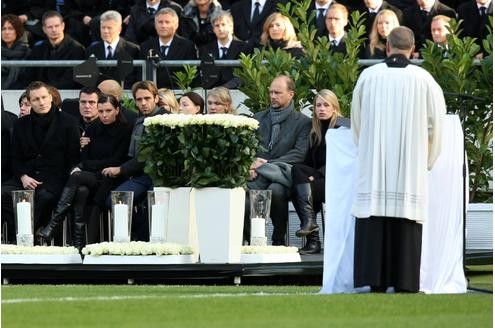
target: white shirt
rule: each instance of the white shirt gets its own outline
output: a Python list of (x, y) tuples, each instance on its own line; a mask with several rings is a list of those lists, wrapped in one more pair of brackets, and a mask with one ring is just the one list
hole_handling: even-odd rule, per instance
[(169, 50), (171, 43), (173, 39), (173, 37), (169, 42), (165, 44), (159, 39), (160, 52), (162, 46), (166, 46), (167, 47), (165, 51), (165, 56), (168, 55)]
[(325, 17), (327, 13), (327, 11), (329, 7), (332, 3), (332, 1), (331, 1), (326, 4), (322, 6), (315, 2), (315, 7), (316, 13), (317, 13), (315, 18), (317, 18), (318, 17), (319, 9), (324, 9), (323, 14)]
[(120, 39), (121, 38), (117, 38), (114, 42), (110, 43), (110, 44), (105, 41), (104, 40), (105, 53), (105, 57), (108, 57), (109, 55), (108, 46), (110, 45), (112, 49), (112, 51), (111, 55), (114, 56), (115, 54), (116, 48), (118, 43)]
[(334, 38), (330, 35), (328, 35), (329, 40), (331, 44), (332, 44), (334, 40), (336, 41), (336, 45), (337, 47), (340, 43), (342, 39), (345, 35), (345, 33), (342, 34), (342, 35), (336, 38)]
[(227, 52), (228, 50), (229, 49), (232, 42), (233, 38), (231, 37), (226, 44), (222, 45), (217, 39), (218, 52), (219, 56), (222, 56), (222, 49), (220, 48), (224, 47), (222, 48), (227, 48)]

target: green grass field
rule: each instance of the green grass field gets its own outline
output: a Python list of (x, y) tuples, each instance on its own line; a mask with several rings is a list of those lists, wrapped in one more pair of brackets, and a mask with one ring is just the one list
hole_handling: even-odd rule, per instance
[(184, 286), (143, 285), (8, 285), (2, 287), (2, 327), (167, 327), (363, 327), (492, 327), (492, 295), (480, 293), (457, 295), (390, 294), (318, 295), (319, 287), (281, 286)]

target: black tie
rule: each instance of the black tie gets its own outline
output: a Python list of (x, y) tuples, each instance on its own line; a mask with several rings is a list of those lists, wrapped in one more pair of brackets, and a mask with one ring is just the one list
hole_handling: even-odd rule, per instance
[(479, 10), (480, 10), (480, 16), (483, 17), (486, 15), (486, 7), (482, 6)]
[(167, 51), (169, 46), (162, 46), (164, 45), (160, 46), (160, 51), (163, 57), (166, 57), (167, 55)]
[(113, 58), (112, 48), (109, 44), (107, 47), (107, 55), (106, 59), (109, 60)]
[(421, 14), (422, 14), (423, 21), (425, 21), (427, 17), (429, 12), (425, 10), (421, 10)]
[(222, 47), (220, 48), (221, 50), (221, 54), (220, 59), (226, 59), (227, 52), (228, 48), (226, 47)]
[(152, 17), (154, 15), (155, 11), (156, 10), (152, 7), (148, 7), (148, 12)]
[(257, 19), (260, 14), (260, 4), (259, 2), (255, 2), (255, 8), (253, 14), (251, 23), (252, 22), (253, 22)]
[(337, 46), (337, 39), (336, 41), (335, 39), (331, 41), (332, 47), (332, 48), (336, 48)]
[(320, 32), (321, 31), (325, 29), (325, 18), (324, 13), (325, 9), (323, 8), (319, 8), (318, 11), (317, 20), (316, 18), (317, 28)]

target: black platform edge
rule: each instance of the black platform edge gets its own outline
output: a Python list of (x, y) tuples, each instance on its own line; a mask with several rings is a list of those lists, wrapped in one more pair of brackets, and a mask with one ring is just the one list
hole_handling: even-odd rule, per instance
[(130, 265), (62, 264), (1, 264), (2, 283), (17, 284), (90, 284), (154, 283), (193, 284), (304, 284), (321, 284), (323, 269), (323, 261), (304, 261), (296, 263), (227, 264), (200, 264), (136, 265)]

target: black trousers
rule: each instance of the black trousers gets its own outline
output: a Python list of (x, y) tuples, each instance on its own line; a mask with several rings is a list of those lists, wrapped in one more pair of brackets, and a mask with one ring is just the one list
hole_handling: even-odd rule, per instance
[[(3, 183), (1, 190), (2, 199), (1, 210), (1, 221), (7, 223), (7, 243), (15, 243), (16, 237), (15, 220), (13, 200), (11, 191), (22, 190), (24, 189), (21, 182), (18, 178), (13, 178)], [(34, 210), (33, 214), (34, 232), (48, 222), (59, 195), (45, 189), (42, 185), (35, 189), (34, 200)]]
[[(323, 174), (312, 167), (302, 164), (295, 164), (292, 168), (291, 175), (292, 173), (292, 184), (294, 185), (308, 183), (311, 185), (313, 209), (316, 214), (321, 210), (323, 202), (325, 202), (325, 178)], [(313, 176), (314, 180), (309, 182), (309, 176)], [(296, 206), (295, 202), (293, 206)]]
[(418, 292), (419, 288), (421, 253), (422, 235), (422, 225), (408, 219), (387, 217), (373, 217), (367, 218), (357, 218), (355, 228), (354, 275), (354, 287), (371, 286), (372, 290), (384, 292), (389, 287), (394, 287), (397, 292)]

